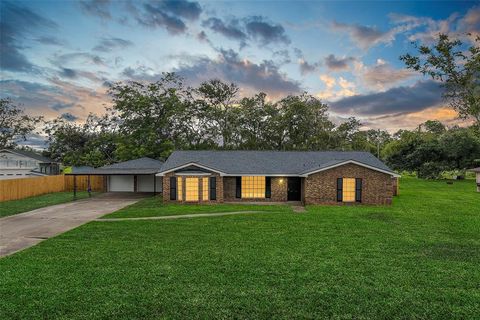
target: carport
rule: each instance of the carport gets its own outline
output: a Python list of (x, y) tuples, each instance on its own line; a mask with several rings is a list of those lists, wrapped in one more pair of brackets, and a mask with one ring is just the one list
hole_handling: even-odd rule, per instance
[[(72, 168), (72, 172), (67, 174), (73, 176), (74, 182), (73, 191), (76, 196), (77, 187), (76, 176), (104, 176), (105, 192), (127, 192), (156, 193), (162, 191), (162, 177), (156, 177), (156, 175), (161, 169), (163, 162), (153, 159), (145, 157), (96, 168), (84, 167)], [(90, 185), (90, 180), (88, 177), (88, 190), (91, 190)]]

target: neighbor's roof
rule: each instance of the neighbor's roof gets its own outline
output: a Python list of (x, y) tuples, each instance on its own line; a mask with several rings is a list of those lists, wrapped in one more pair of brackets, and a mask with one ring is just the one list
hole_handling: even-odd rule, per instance
[(53, 161), (53, 160), (43, 156), (41, 154), (31, 151), (24, 150), (8, 149), (2, 149), (0, 152), (4, 151), (20, 155), (31, 158), (37, 160), (41, 162), (48, 163), (52, 163), (56, 161)]
[(139, 174), (154, 174), (160, 171), (163, 164), (163, 162), (161, 161), (145, 157), (141, 158), (104, 166), (97, 168), (86, 169), (89, 167), (82, 167), (82, 169), (78, 171), (73, 170), (71, 174), (99, 175), (106, 175)]
[(340, 165), (349, 161), (364, 165), (393, 175), (397, 175), (381, 161), (370, 153), (367, 152), (319, 151), (214, 151), (174, 151), (164, 164), (162, 168), (162, 172), (167, 172), (191, 163), (200, 165), (218, 172), (229, 175), (261, 174), (268, 175), (304, 175), (319, 170)]
[(475, 172), (480, 173), (480, 167), (476, 168), (469, 170)]

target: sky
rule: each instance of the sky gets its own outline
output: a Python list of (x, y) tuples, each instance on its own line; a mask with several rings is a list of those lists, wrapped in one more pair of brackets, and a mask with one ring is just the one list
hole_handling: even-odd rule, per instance
[(467, 33), (480, 34), (480, 1), (444, 1), (387, 1), (383, 2), (343, 1), (329, 2), (313, 1), (188, 1), (1, 1), (0, 6), (0, 97), (10, 97), (30, 114), (43, 116), (48, 119), (61, 117), (69, 121), (82, 122), (90, 112), (101, 114), (111, 102), (107, 94), (108, 85), (116, 81), (155, 81), (165, 72), (175, 72), (184, 77), (187, 84), (194, 86), (213, 78), (236, 83), (243, 97), (262, 91), (267, 93), (269, 99), (276, 100), (290, 94), (310, 93), (329, 105), (332, 120), (338, 123), (353, 115), (362, 121), (364, 128), (384, 129), (393, 132), (402, 129), (412, 129), (428, 119), (437, 119), (448, 125), (457, 124), (456, 115), (441, 98), (441, 89), (438, 83), (406, 69), (399, 55), (415, 52), (412, 42), (431, 44), (439, 33), (446, 33), (468, 42)]

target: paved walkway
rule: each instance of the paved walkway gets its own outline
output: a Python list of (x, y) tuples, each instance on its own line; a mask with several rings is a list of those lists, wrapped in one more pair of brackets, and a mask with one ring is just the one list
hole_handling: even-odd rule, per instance
[(102, 216), (120, 209), (136, 202), (145, 197), (145, 194), (121, 193), (112, 194), (106, 193), (95, 197), (42, 208), (27, 212), (6, 217), (0, 219), (0, 257), (5, 256), (32, 246), (44, 240), (65, 232)]
[(223, 212), (213, 213), (191, 214), (180, 215), (160, 216), (148, 217), (126, 218), (115, 218), (95, 219), (95, 221), (105, 222), (120, 221), (148, 220), (167, 220), (172, 219), (193, 218), (206, 217), (219, 216), (234, 215), (243, 214), (260, 213), (264, 213), (269, 211), (238, 211), (234, 212)]

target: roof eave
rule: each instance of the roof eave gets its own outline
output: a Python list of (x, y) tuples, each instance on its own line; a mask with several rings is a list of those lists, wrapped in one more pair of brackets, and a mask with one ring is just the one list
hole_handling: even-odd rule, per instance
[(307, 177), (312, 174), (319, 172), (328, 170), (337, 167), (348, 164), (355, 164), (361, 166), (390, 175), (394, 177), (400, 178), (402, 176), (394, 172), (386, 170), (373, 166), (368, 165), (354, 160), (347, 160), (332, 165), (317, 169), (309, 171), (304, 172), (299, 175), (302, 177)]

